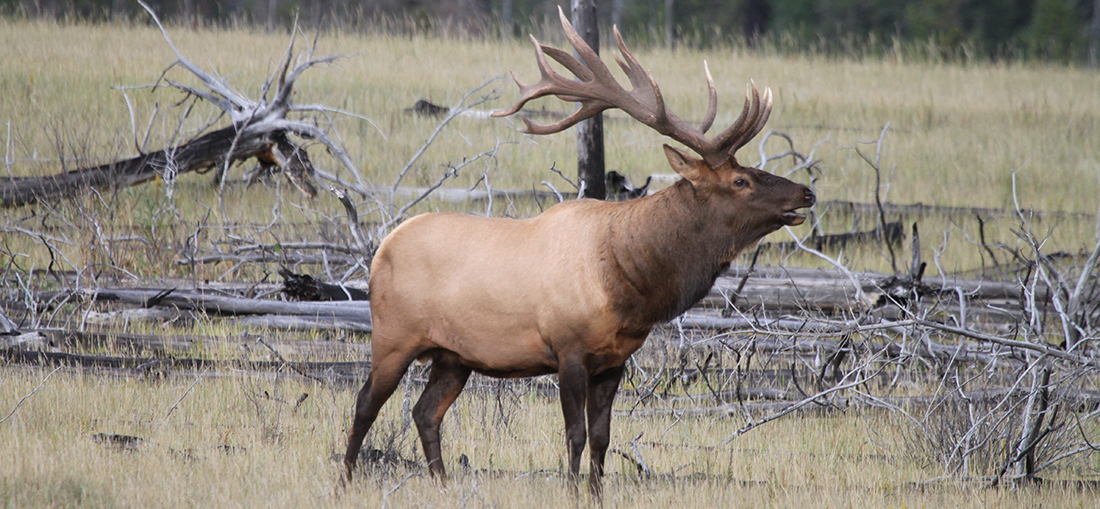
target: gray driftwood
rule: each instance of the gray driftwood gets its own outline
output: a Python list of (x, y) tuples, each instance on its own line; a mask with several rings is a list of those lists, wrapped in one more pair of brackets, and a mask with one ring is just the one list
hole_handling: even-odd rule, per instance
[(35, 177), (13, 178), (0, 182), (0, 206), (7, 208), (34, 203), (42, 199), (51, 199), (73, 196), (86, 189), (120, 188), (145, 183), (168, 171), (178, 174), (199, 170), (254, 157), (274, 159), (270, 154), (276, 142), (275, 138), (286, 133), (259, 132), (238, 137), (240, 129), (236, 126), (229, 126), (203, 135), (179, 146), (96, 166), (81, 168), (54, 175)]
[[(126, 289), (101, 289), (77, 292), (75, 296), (96, 302), (115, 302), (146, 307), (167, 307), (219, 315), (285, 315), (324, 318), (339, 318), (352, 322), (366, 324), (370, 324), (370, 304), (365, 301), (321, 302), (288, 302), (265, 299), (235, 297), (198, 290)], [(60, 292), (44, 292), (39, 296), (47, 301), (57, 297)]]

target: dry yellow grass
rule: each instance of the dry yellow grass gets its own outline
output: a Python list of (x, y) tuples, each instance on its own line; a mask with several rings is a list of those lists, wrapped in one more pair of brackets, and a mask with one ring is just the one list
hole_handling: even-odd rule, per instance
[[(333, 494), (340, 466), (331, 456), (342, 451), (345, 425), (354, 396), (353, 389), (332, 390), (284, 377), (249, 378), (184, 376), (159, 381), (109, 377), (64, 370), (56, 373), (0, 429), (0, 504), (9, 507), (106, 507), (355, 506), (426, 507), (574, 507), (570, 493), (559, 473), (566, 456), (558, 402), (536, 395), (504, 406), (512, 413), (503, 418), (493, 396), (470, 391), (459, 399), (444, 424), (444, 458), (453, 477), (447, 488), (400, 467), (360, 477), (342, 497)], [(605, 507), (1001, 507), (1006, 506), (1093, 507), (1096, 493), (1052, 486), (1011, 490), (943, 483), (923, 487), (913, 484), (938, 475), (936, 468), (920, 469), (893, 440), (892, 431), (874, 416), (853, 412), (830, 418), (794, 417), (772, 423), (723, 446), (720, 441), (743, 423), (739, 418), (615, 418), (611, 445), (633, 456), (630, 440), (643, 433), (639, 450), (658, 478), (638, 480), (634, 465), (611, 453)], [(8, 367), (0, 371), (0, 408), (9, 408), (39, 384), (49, 370)], [(401, 393), (388, 404), (369, 441), (401, 429)], [(91, 436), (98, 433), (130, 435), (146, 439), (140, 447), (129, 451), (95, 442)], [(411, 430), (401, 436), (397, 449), (408, 458), (422, 461)], [(303, 391), (311, 395), (299, 408), (264, 397), (264, 393), (291, 403)], [(456, 460), (465, 453), (473, 470), (489, 469), (492, 474), (464, 472)]]
[[(1095, 212), (1100, 154), (1097, 144), (1100, 98), (1095, 93), (1096, 71), (1057, 67), (985, 65), (960, 66), (757, 56), (739, 51), (718, 49), (709, 51), (638, 50), (638, 56), (662, 86), (672, 107), (686, 118), (701, 117), (705, 104), (702, 62), (707, 59), (718, 83), (721, 109), (717, 124), (729, 123), (739, 110), (744, 83), (750, 78), (775, 90), (775, 110), (769, 128), (793, 135), (804, 147), (828, 138), (821, 154), (828, 170), (821, 184), (824, 197), (868, 201), (872, 196), (870, 171), (846, 148), (859, 140), (874, 139), (885, 122), (892, 123), (883, 165), (894, 175), (890, 198), (900, 203), (924, 202), (945, 205), (1002, 207), (1011, 205), (1007, 177), (1019, 171), (1022, 202), (1042, 210)], [(112, 157), (132, 151), (130, 120), (121, 94), (110, 87), (151, 83), (174, 58), (157, 31), (147, 27), (2, 22), (6, 70), (0, 82), (6, 92), (0, 102), (0, 118), (11, 125), (16, 142), (12, 156), (55, 158), (51, 129), (75, 133), (93, 157)], [(419, 97), (446, 104), (486, 79), (513, 70), (528, 80), (537, 77), (528, 43), (462, 42), (416, 37), (324, 33), (318, 52), (350, 55), (332, 66), (309, 72), (299, 88), (299, 103), (319, 102), (374, 118), (386, 139), (359, 119), (340, 120), (341, 136), (370, 179), (386, 183), (435, 125), (401, 113)], [(499, 175), (502, 187), (526, 187), (554, 161), (567, 168), (573, 143), (567, 134), (546, 138), (523, 137), (512, 131), (513, 121), (468, 122), (449, 133), (423, 166), (429, 169), (491, 144), (495, 137), (520, 144), (501, 155)], [(239, 89), (253, 94), (280, 58), (288, 40), (285, 34), (172, 30), (177, 46), (197, 64), (216, 71)], [(610, 168), (638, 175), (667, 171), (659, 155), (659, 136), (629, 122), (609, 123)], [(133, 91), (138, 129), (143, 132), (155, 101), (166, 108), (181, 95), (166, 90), (155, 94)], [(502, 98), (487, 107), (503, 107), (517, 96), (512, 83), (501, 82)], [(170, 132), (176, 116), (168, 113), (154, 128), (154, 135)], [(756, 151), (746, 150), (741, 159), (755, 163)], [(15, 164), (15, 173), (27, 173), (28, 164)], [(554, 100), (548, 108), (568, 109)]]
[[(1026, 209), (1096, 214), (1100, 188), (1100, 104), (1094, 70), (1037, 66), (908, 64), (884, 60), (850, 61), (753, 55), (739, 50), (675, 51), (639, 49), (638, 56), (662, 85), (671, 107), (687, 118), (700, 118), (706, 105), (701, 62), (708, 60), (721, 94), (718, 124), (729, 123), (738, 112), (744, 84), (750, 78), (775, 90), (775, 108), (769, 128), (792, 135), (803, 153), (816, 143), (823, 173), (817, 185), (822, 200), (874, 201), (874, 172), (850, 147), (876, 137), (889, 121), (882, 159), (885, 197), (891, 202), (1004, 208), (1013, 206), (1012, 177), (1016, 175), (1019, 202)], [(135, 154), (133, 129), (123, 94), (112, 86), (151, 84), (174, 58), (157, 30), (143, 26), (20, 23), (0, 20), (5, 69), (0, 79), (0, 121), (8, 125), (11, 142), (4, 152), (10, 164), (4, 173), (27, 175), (59, 171), (58, 149), (69, 167)], [(448, 105), (487, 79), (514, 70), (527, 81), (537, 77), (530, 45), (517, 41), (507, 43), (328, 32), (320, 38), (318, 53), (350, 55), (336, 63), (309, 72), (298, 82), (298, 103), (321, 103), (368, 116), (375, 124), (349, 117), (336, 117), (340, 138), (368, 181), (388, 185), (437, 124), (402, 113), (420, 97)], [(574, 142), (568, 133), (547, 137), (523, 136), (516, 131), (517, 120), (460, 120), (445, 131), (404, 181), (410, 185), (428, 185), (445, 172), (443, 166), (505, 142), (493, 163), (468, 168), (448, 185), (466, 189), (487, 172), (493, 188), (531, 189), (545, 179), (566, 186), (548, 170), (552, 165), (572, 174)], [(166, 199), (163, 184), (128, 190), (104, 205), (113, 212), (111, 226), (151, 228), (170, 200), (175, 222), (195, 225), (213, 211), (218, 222), (267, 224), (276, 213), (288, 222), (306, 222), (340, 213), (339, 205), (326, 193), (311, 202), (290, 191), (229, 190), (222, 208), (204, 176), (184, 175), (173, 200)], [(217, 73), (253, 97), (286, 48), (287, 35), (237, 31), (172, 29), (178, 47), (196, 63)], [(608, 167), (639, 181), (652, 173), (669, 173), (660, 153), (661, 137), (631, 121), (607, 121)], [(973, 216), (909, 218), (922, 226), (928, 260), (936, 246), (945, 272), (973, 270), (983, 263), (970, 240), (978, 237)], [(169, 90), (131, 90), (137, 137), (142, 138), (156, 110), (147, 149), (161, 148), (173, 134), (183, 108), (172, 107), (183, 95)], [(1075, 253), (1093, 245), (1098, 234), (1094, 218), (1049, 221), (1057, 226), (1047, 248)], [(822, 209), (824, 231), (833, 233), (874, 226), (873, 220)], [(1016, 218), (994, 219), (987, 225), (987, 241), (1014, 245)], [(876, 249), (848, 253), (859, 269), (888, 270), (889, 265)], [(503, 95), (485, 107), (504, 107), (517, 97), (514, 85), (504, 80), (491, 85)], [(25, 239), (19, 249), (43, 265), (49, 257), (35, 239)], [(497, 204), (494, 213), (524, 216), (538, 211), (529, 204)], [(211, 109), (200, 105), (186, 124), (193, 130), (211, 118)], [(314, 162), (336, 172), (335, 162), (313, 145)], [(86, 239), (73, 239), (68, 257), (77, 260)], [(741, 152), (742, 162), (757, 162), (756, 143)], [(769, 154), (785, 150), (783, 141), (774, 138), (767, 146)], [(179, 68), (168, 77), (194, 84)], [(548, 109), (568, 109), (562, 102), (546, 100)], [(126, 268), (144, 273), (145, 258)], [(429, 211), (442, 205), (427, 202), (414, 210)], [(768, 169), (785, 173), (789, 159)], [(873, 146), (860, 145), (865, 153), (873, 154)]]

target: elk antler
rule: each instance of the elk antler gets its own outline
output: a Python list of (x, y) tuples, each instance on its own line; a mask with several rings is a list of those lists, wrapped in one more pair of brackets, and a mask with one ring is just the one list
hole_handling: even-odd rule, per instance
[[(622, 56), (615, 55), (615, 59), (630, 81), (633, 89), (628, 92), (621, 86), (598, 56), (576, 32), (559, 6), (559, 14), (566, 36), (581, 58), (583, 63), (565, 51), (541, 44), (531, 35), (541, 76), (540, 82), (527, 86), (512, 72), (512, 77), (520, 87), (521, 99), (511, 108), (493, 112), (494, 118), (516, 114), (528, 101), (552, 94), (563, 101), (580, 102), (580, 107), (566, 118), (548, 125), (537, 124), (522, 116), (528, 134), (549, 134), (562, 131), (609, 108), (618, 108), (638, 121), (694, 150), (714, 167), (734, 157), (736, 150), (748, 143), (764, 126), (771, 112), (771, 92), (767, 87), (761, 96), (752, 81), (747, 85), (745, 104), (740, 115), (732, 125), (710, 140), (705, 135), (715, 120), (717, 105), (717, 92), (708, 67), (704, 61), (709, 95), (708, 108), (703, 122), (697, 127), (690, 125), (667, 109), (658, 86), (627, 48), (618, 30), (614, 29), (616, 42)], [(555, 72), (547, 63), (547, 55), (570, 71), (579, 81), (567, 78)]]

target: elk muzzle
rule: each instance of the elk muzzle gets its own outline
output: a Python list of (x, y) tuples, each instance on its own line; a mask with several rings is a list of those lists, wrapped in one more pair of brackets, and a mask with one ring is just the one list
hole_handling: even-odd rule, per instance
[(805, 213), (798, 212), (799, 209), (812, 207), (816, 202), (816, 197), (812, 190), (802, 184), (802, 196), (800, 204), (792, 208), (781, 213), (780, 217), (784, 225), (789, 226), (794, 226), (801, 225), (807, 217)]

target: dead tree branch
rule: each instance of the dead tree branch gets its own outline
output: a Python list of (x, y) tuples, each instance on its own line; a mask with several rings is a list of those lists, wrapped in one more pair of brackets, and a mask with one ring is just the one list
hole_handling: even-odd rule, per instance
[(4, 418), (0, 419), (0, 425), (9, 418), (32, 396), (40, 390), (54, 373), (55, 373), (62, 368), (60, 366), (52, 371), (40, 382), (38, 386), (29, 393), (21, 398), (12, 410)]
[[(231, 125), (202, 135), (190, 141), (136, 157), (48, 176), (16, 178), (0, 183), (0, 207), (10, 208), (36, 203), (41, 200), (72, 196), (88, 189), (104, 189), (126, 187), (150, 181), (160, 175), (171, 182), (181, 173), (217, 168), (219, 177), (235, 162), (255, 158), (263, 169), (282, 171), (295, 186), (309, 197), (315, 194), (313, 179), (316, 172), (304, 148), (292, 141), (289, 135), (320, 142), (353, 176), (360, 190), (365, 188), (356, 166), (340, 143), (332, 139), (326, 131), (307, 119), (299, 120), (287, 118), (287, 114), (307, 112), (345, 113), (318, 105), (297, 106), (292, 102), (294, 82), (309, 68), (334, 61), (338, 56), (313, 58), (311, 49), (305, 55), (305, 59), (288, 72), (287, 68), (294, 59), (294, 34), (284, 59), (284, 65), (274, 97), (269, 103), (266, 99), (267, 90), (272, 87), (271, 78), (264, 83), (261, 99), (254, 101), (190, 62), (177, 48), (153, 10), (143, 2), (139, 2), (160, 30), (166, 43), (178, 59), (167, 67), (152, 88), (169, 87), (212, 104), (231, 119)], [(170, 70), (178, 65), (199, 80), (206, 90), (186, 85), (165, 77)], [(320, 176), (339, 180), (327, 173)]]

